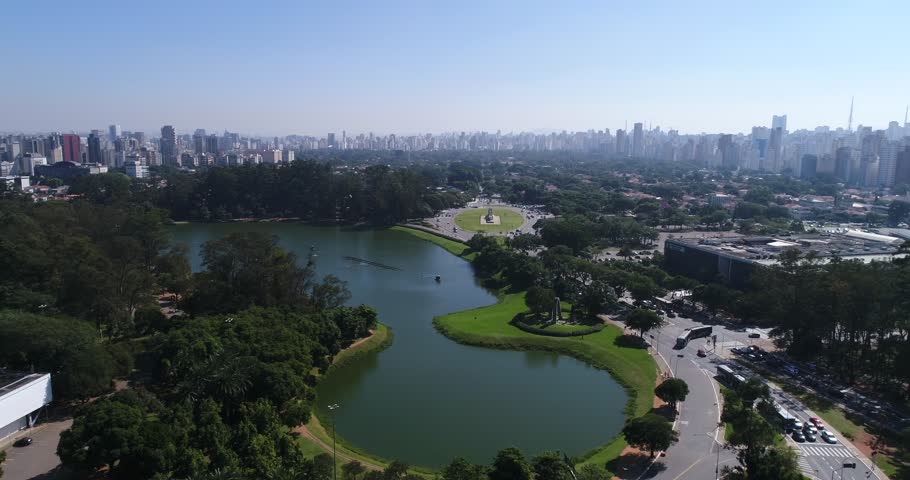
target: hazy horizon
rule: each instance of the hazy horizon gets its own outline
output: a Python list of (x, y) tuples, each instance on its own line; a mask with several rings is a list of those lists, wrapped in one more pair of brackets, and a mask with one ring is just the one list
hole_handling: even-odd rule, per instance
[(787, 114), (789, 131), (819, 126), (846, 127), (851, 96), (856, 96), (853, 124), (882, 129), (892, 120), (903, 124), (905, 107), (910, 101), (910, 66), (900, 61), (907, 53), (905, 19), (910, 17), (910, 5), (904, 2), (843, 3), (771, 1), (756, 6), (702, 1), (695, 5), (515, 2), (442, 5), (402, 2), (380, 5), (345, 2), (274, 3), (252, 10), (239, 5), (209, 2), (187, 4), (165, 0), (150, 6), (96, 1), (91, 8), (60, 2), (13, 2), (0, 37), (13, 71), (7, 72), (1, 131), (19, 132), (104, 130), (110, 123), (154, 135), (167, 123), (186, 134), (198, 128), (263, 136), (387, 133), (577, 131), (629, 128), (636, 122), (682, 133), (748, 133), (752, 126), (770, 126), (771, 115)]

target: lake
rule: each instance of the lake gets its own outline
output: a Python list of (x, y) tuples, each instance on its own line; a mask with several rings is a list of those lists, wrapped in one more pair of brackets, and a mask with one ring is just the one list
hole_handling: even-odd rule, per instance
[[(237, 231), (256, 230), (279, 236), (282, 247), (294, 251), (304, 263), (312, 246), (316, 246), (318, 274), (333, 274), (348, 282), (352, 305), (367, 304), (378, 310), (380, 321), (394, 329), (393, 346), (346, 366), (324, 379), (318, 387), (319, 405), (340, 404), (336, 414), (337, 435), (363, 450), (388, 459), (397, 459), (416, 465), (437, 468), (459, 455), (475, 463), (490, 463), (498, 449), (516, 445), (530, 456), (545, 450), (560, 450), (570, 455), (579, 455), (610, 440), (621, 429), (627, 394), (608, 374), (570, 357), (544, 352), (501, 351), (457, 344), (437, 332), (431, 323), (434, 316), (495, 303), (496, 297), (481, 287), (475, 278), (470, 264), (433, 244), (401, 232), (382, 230), (351, 230), (334, 227), (314, 227), (295, 224), (182, 224), (173, 227), (174, 241), (189, 244), (194, 271), (200, 268), (199, 250), (203, 242)], [(347, 255), (399, 268), (392, 271), (347, 259)], [(434, 279), (436, 274), (443, 278), (438, 284)]]

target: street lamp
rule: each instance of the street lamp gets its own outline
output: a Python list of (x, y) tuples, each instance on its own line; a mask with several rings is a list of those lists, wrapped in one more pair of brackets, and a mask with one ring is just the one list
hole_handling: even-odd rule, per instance
[(337, 404), (332, 404), (327, 407), (329, 410), (331, 418), (332, 428), (333, 452), (333, 480), (336, 479), (337, 473), (336, 446), (336, 433), (335, 423), (334, 410), (341, 406)]

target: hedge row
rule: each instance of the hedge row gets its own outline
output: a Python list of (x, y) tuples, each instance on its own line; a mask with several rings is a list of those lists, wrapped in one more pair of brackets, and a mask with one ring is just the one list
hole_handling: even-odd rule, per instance
[(542, 328), (531, 326), (519, 321), (513, 321), (512, 324), (521, 330), (532, 334), (555, 337), (569, 337), (589, 335), (599, 332), (605, 328), (603, 324), (593, 326), (587, 329), (571, 331), (552, 331)]

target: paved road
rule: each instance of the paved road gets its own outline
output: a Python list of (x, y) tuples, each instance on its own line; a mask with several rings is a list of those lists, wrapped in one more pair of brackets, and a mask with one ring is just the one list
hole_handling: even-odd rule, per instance
[[(670, 448), (663, 460), (665, 470), (654, 474), (653, 478), (676, 480), (687, 478), (712, 479), (718, 450), (714, 449), (715, 457), (706, 458), (706, 448), (712, 442), (706, 442), (704, 436), (718, 422), (719, 408), (713, 396), (717, 391), (717, 383), (713, 379), (718, 365), (729, 362), (731, 348), (755, 344), (766, 348), (771, 347), (766, 330), (752, 329), (732, 330), (722, 325), (713, 325), (713, 333), (717, 335), (718, 344), (716, 348), (709, 345), (707, 339), (694, 340), (681, 350), (674, 350), (675, 339), (683, 329), (704, 325), (687, 317), (664, 318), (669, 323), (653, 335), (652, 344), (657, 344), (660, 355), (669, 362), (674, 372), (690, 385), (690, 394), (683, 406), (679, 424), (680, 442)], [(877, 470), (866, 476), (872, 469), (870, 460), (864, 457), (851, 445), (842, 444), (830, 445), (822, 442), (798, 444), (786, 436), (788, 444), (798, 452), (801, 470), (811, 478), (847, 480), (873, 478), (883, 478)], [(773, 384), (769, 384), (773, 397), (804, 422), (816, 414)], [(720, 465), (737, 465), (732, 451), (722, 450), (720, 456)], [(848, 457), (856, 458), (857, 470), (845, 469), (842, 477), (840, 473), (841, 462)], [(708, 352), (708, 357), (699, 358), (696, 353), (700, 346)], [(844, 440), (840, 433), (832, 430), (840, 442)], [(760, 333), (761, 339), (749, 338), (754, 333)]]
[(677, 423), (679, 442), (670, 448), (666, 455), (641, 478), (650, 478), (675, 480), (684, 479), (714, 479), (716, 471), (727, 465), (736, 465), (734, 452), (722, 448), (723, 432), (718, 426), (720, 422), (720, 394), (716, 383), (713, 378), (718, 359), (696, 357), (697, 348), (704, 340), (694, 341), (685, 348), (678, 350), (673, 349), (676, 338), (685, 326), (670, 318), (671, 322), (653, 335), (652, 344), (657, 346), (657, 352), (665, 365), (669, 364), (670, 370), (689, 385), (690, 393), (680, 407)]
[(3, 480), (22, 480), (39, 479), (46, 480), (63, 478), (54, 471), (60, 464), (60, 460), (56, 453), (60, 433), (72, 426), (72, 419), (45, 423), (27, 432), (23, 432), (21, 436), (31, 436), (34, 441), (31, 446), (19, 448), (11, 447), (7, 450), (7, 460), (3, 465)]
[(487, 203), (479, 204), (475, 202), (470, 203), (466, 208), (445, 210), (440, 212), (437, 216), (425, 219), (427, 223), (443, 234), (456, 237), (464, 241), (468, 240), (477, 232), (465, 230), (457, 227), (454, 222), (455, 216), (462, 211), (478, 208), (494, 207), (497, 208), (508, 208), (518, 212), (524, 217), (525, 221), (519, 228), (506, 232), (485, 232), (485, 234), (492, 235), (505, 235), (513, 233), (534, 233), (533, 225), (540, 219), (552, 216), (540, 212), (517, 206), (496, 203), (488, 204)]

